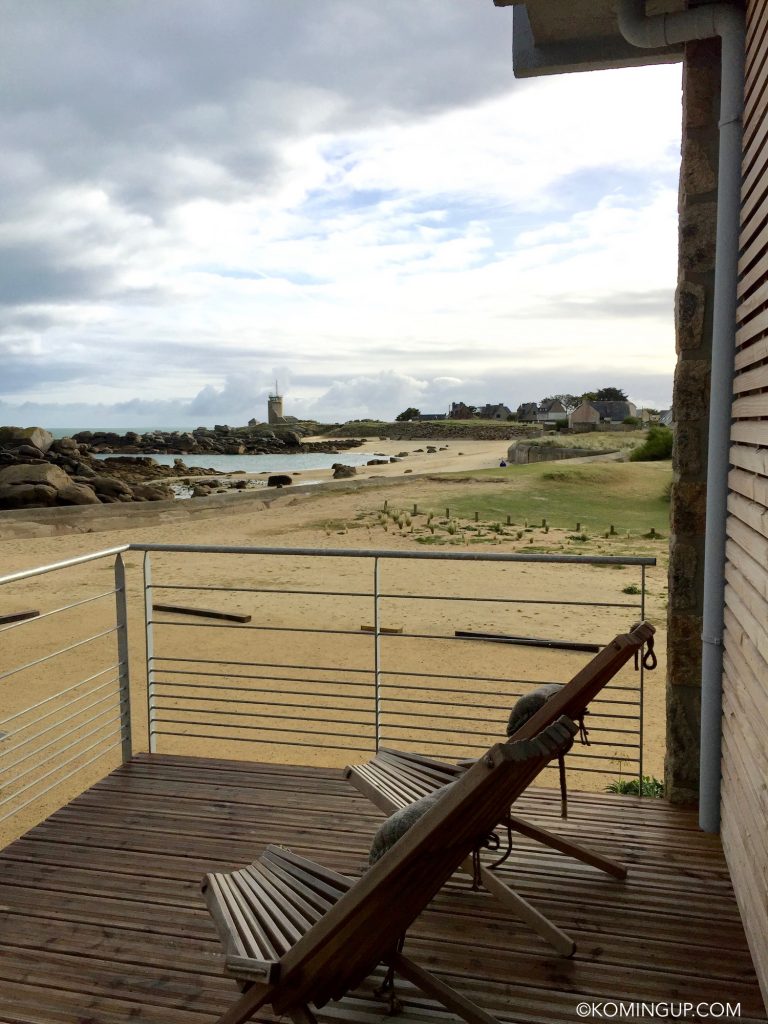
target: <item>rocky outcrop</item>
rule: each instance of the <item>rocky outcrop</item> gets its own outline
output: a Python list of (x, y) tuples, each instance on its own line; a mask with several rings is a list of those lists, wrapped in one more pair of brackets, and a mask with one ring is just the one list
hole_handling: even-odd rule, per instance
[(161, 466), (152, 458), (130, 457), (98, 460), (91, 457), (88, 444), (71, 438), (53, 439), (50, 433), (40, 428), (0, 427), (0, 509), (33, 508), (168, 500), (174, 497), (173, 489), (162, 478), (214, 474), (214, 470), (187, 467), (179, 458), (173, 467)]
[(9, 465), (0, 471), (0, 508), (45, 507), (60, 505), (72, 505), (99, 504), (99, 499), (94, 490), (87, 484), (74, 481), (68, 474), (58, 467), (44, 462), (35, 461), (28, 464)]
[(48, 451), (54, 442), (53, 436), (50, 432), (38, 427), (22, 428), (10, 426), (0, 427), (0, 445), (7, 445), (15, 448), (22, 447), (30, 447), (44, 454)]
[[(253, 424), (241, 429), (218, 424), (214, 429), (198, 428), (189, 432), (118, 433), (85, 431), (70, 437), (54, 439), (50, 432), (38, 427), (0, 427), (0, 510), (71, 505), (104, 504), (167, 500), (175, 496), (169, 481), (178, 478), (221, 476), (217, 470), (185, 465), (182, 456), (189, 454), (220, 454), (249, 455), (319, 451), (333, 453), (364, 444), (361, 439), (329, 440), (315, 444), (303, 443), (300, 426)], [(233, 483), (218, 481), (210, 486), (200, 482), (192, 488), (192, 495), (208, 495), (213, 487), (217, 491), (255, 487), (253, 483), (240, 480)], [(151, 453), (178, 454), (173, 466), (161, 466), (151, 457)], [(344, 467), (346, 476), (355, 475), (354, 467)], [(120, 457), (93, 457), (109, 455), (120, 451)]]
[(333, 474), (333, 478), (336, 479), (350, 478), (356, 475), (357, 472), (356, 467), (339, 463), (334, 463), (332, 466)]
[(213, 429), (200, 427), (188, 432), (170, 431), (156, 431), (140, 435), (134, 432), (123, 433), (83, 431), (73, 436), (74, 443), (87, 445), (89, 451), (99, 454), (118, 452), (122, 454), (207, 454), (240, 455), (281, 454), (303, 452), (321, 452), (335, 454), (339, 451), (361, 446), (364, 442), (361, 438), (330, 439), (320, 442), (305, 443), (300, 428), (296, 425), (286, 426), (251, 423), (248, 427), (232, 427), (217, 424)]

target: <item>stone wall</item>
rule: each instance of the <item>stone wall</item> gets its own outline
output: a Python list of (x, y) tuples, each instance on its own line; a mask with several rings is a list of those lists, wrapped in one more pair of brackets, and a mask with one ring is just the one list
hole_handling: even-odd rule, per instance
[(671, 510), (668, 629), (666, 794), (676, 803), (696, 802), (698, 794), (700, 727), (701, 645), (709, 388), (715, 251), (720, 55), (719, 39), (686, 44), (683, 78), (682, 162), (679, 197), (679, 267), (675, 309), (677, 361), (673, 395), (676, 431), (673, 458), (673, 480)]
[(605, 455), (613, 455), (614, 452), (584, 448), (569, 448), (551, 445), (531, 445), (518, 443), (508, 448), (508, 461), (514, 464), (524, 464), (582, 458), (593, 458)]

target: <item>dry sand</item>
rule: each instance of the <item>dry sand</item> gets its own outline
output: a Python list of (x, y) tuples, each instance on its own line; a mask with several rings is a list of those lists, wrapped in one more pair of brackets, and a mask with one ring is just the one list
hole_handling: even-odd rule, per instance
[[(153, 581), (172, 587), (200, 586), (219, 590), (155, 589), (154, 599), (252, 614), (247, 627), (158, 613), (154, 632), (165, 732), (212, 731), (184, 725), (178, 682), (193, 683), (183, 702), (212, 713), (227, 741), (164, 735), (157, 740), (160, 751), (338, 765), (365, 758), (372, 742), (374, 642), (360, 627), (374, 622), (371, 562), (346, 558), (152, 554)], [(578, 566), (381, 560), (381, 624), (405, 632), (382, 639), (378, 665), (386, 673), (385, 734), (390, 744), (462, 756), (502, 736), (508, 707), (529, 684), (501, 680), (567, 680), (590, 655), (452, 639), (455, 628), (604, 642), (639, 618), (633, 609), (553, 604), (566, 601), (637, 602), (621, 592), (639, 577), (637, 571)], [(199, 514), (177, 512), (144, 504), (88, 516), (84, 534), (73, 520), (41, 522), (22, 516), (0, 516), (0, 573), (7, 574), (131, 542), (334, 549), (428, 550), (407, 533), (378, 522), (383, 502), (402, 508), (440, 503), (453, 485), (419, 475), (432, 472), (497, 466), (506, 443), (466, 441), (432, 455), (416, 453), (403, 462), (363, 469), (359, 476), (398, 477), (374, 488), (315, 489), (300, 494), (284, 488), (271, 504), (236, 495)], [(38, 708), (39, 724), (22, 733), (25, 717), (0, 726), (8, 735), (0, 744), (0, 766), (27, 755), (32, 748), (52, 744), (6, 777), (1, 800), (47, 775), (57, 788), (0, 826), (0, 842), (50, 812), (119, 760), (119, 747), (68, 781), (79, 761), (46, 760), (79, 725), (86, 705), (107, 729), (115, 729), (114, 636), (110, 633), (2, 680), (4, 719), (89, 677), (89, 696), (63, 711), (63, 697)], [(112, 557), (0, 588), (0, 613), (32, 607), (46, 613), (80, 600), (78, 607), (1, 632), (0, 674), (110, 629), (114, 616)], [(126, 554), (135, 750), (147, 749), (142, 553)], [(646, 676), (645, 772), (662, 776), (664, 666), (662, 657), (657, 671)], [(603, 753), (608, 776), (629, 775), (613, 746), (632, 723), (616, 716), (632, 713), (628, 706), (605, 704), (595, 710), (593, 734), (609, 728), (591, 753)], [(648, 571), (648, 615), (658, 627), (664, 623), (665, 566)], [(638, 677), (626, 668), (611, 699), (634, 701)], [(390, 454), (427, 445), (416, 442), (373, 442), (370, 451)], [(600, 789), (606, 778), (573, 771), (573, 785)], [(506, 540), (480, 552), (524, 551), (522, 542)], [(260, 703), (279, 690), (281, 706), (265, 715)], [(534, 536), (538, 546), (557, 543), (557, 530)], [(26, 749), (20, 741), (44, 730), (47, 734)], [(433, 692), (450, 675), (448, 698)], [(306, 746), (295, 745), (296, 728), (305, 730)], [(243, 730), (243, 707), (255, 713)], [(483, 600), (428, 600), (435, 595)], [(327, 730), (346, 739), (311, 736)], [(224, 699), (238, 699), (238, 716)], [(415, 470), (402, 484), (404, 468)]]

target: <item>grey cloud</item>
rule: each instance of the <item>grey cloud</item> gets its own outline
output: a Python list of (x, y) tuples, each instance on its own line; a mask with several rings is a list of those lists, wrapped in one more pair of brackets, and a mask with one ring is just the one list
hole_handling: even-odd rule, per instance
[[(450, 401), (462, 400), (474, 405), (499, 400), (514, 408), (522, 402), (538, 400), (552, 393), (579, 393), (605, 386), (621, 386), (634, 400), (667, 409), (671, 403), (672, 374), (637, 374), (616, 368), (593, 372), (574, 367), (551, 371), (512, 373), (499, 368), (462, 380), (437, 377), (422, 379), (391, 371), (330, 379), (322, 375), (300, 375), (278, 368), (287, 414), (333, 422), (367, 415), (388, 420), (411, 404), (430, 412), (445, 411)], [(238, 426), (252, 417), (266, 418), (266, 397), (272, 386), (266, 371), (251, 378), (231, 378), (221, 387), (206, 385), (190, 398), (165, 401), (136, 398), (115, 404), (0, 402), (0, 421), (26, 425), (74, 427), (102, 426), (187, 427), (225, 422)], [(301, 387), (324, 391), (316, 398), (301, 397)]]
[(82, 385), (91, 375), (93, 367), (90, 360), (80, 360), (69, 357), (61, 358), (51, 358), (31, 353), (14, 351), (4, 339), (0, 338), (0, 394), (10, 397), (44, 385), (67, 383)]
[(70, 264), (45, 247), (18, 244), (14, 245), (0, 245), (0, 304), (11, 305), (41, 304), (76, 300), (80, 301), (97, 296), (106, 288), (111, 276), (109, 269), (105, 267), (79, 266)]
[(549, 298), (545, 307), (541, 305), (532, 306), (529, 310), (501, 316), (502, 319), (524, 319), (527, 315), (538, 320), (545, 318), (554, 319), (583, 319), (598, 320), (604, 318), (639, 317), (660, 318), (671, 322), (674, 308), (674, 288), (649, 291), (644, 293), (628, 292), (613, 293), (586, 300), (578, 300), (565, 296)]
[(9, 149), (37, 155), (49, 174), (102, 181), (122, 201), (154, 213), (192, 194), (205, 194), (210, 184), (175, 170), (173, 184), (167, 179), (172, 155), (201, 154), (224, 170), (218, 187), (228, 191), (279, 180), (281, 142), (313, 131), (361, 127), (381, 118), (398, 119), (468, 104), (511, 87), (508, 45), (499, 45), (508, 17), (480, 0), (441, 0), (440, 5), (392, 0), (382, 6), (330, 0), (318, 5), (280, 4), (267, 0), (169, 0), (135, 0), (129, 5), (57, 0), (6, 0), (3, 12), (4, 44), (0, 44), (0, 117)]

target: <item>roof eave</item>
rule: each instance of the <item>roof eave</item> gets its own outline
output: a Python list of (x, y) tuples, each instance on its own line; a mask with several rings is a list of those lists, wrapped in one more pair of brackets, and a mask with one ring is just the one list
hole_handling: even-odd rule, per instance
[[(537, 42), (531, 23), (526, 5), (516, 0), (513, 9), (513, 70), (516, 78), (524, 78), (572, 72), (679, 62), (684, 54), (682, 44), (650, 49), (640, 49), (626, 42), (618, 31), (618, 26), (606, 26), (607, 32), (593, 36), (564, 37)], [(509, 0), (493, 0), (497, 6), (509, 6)]]

